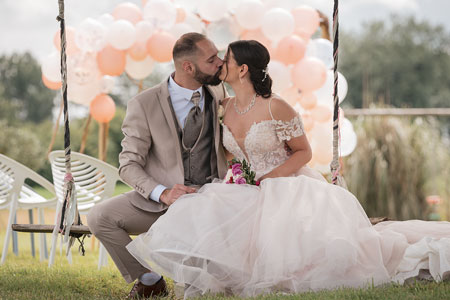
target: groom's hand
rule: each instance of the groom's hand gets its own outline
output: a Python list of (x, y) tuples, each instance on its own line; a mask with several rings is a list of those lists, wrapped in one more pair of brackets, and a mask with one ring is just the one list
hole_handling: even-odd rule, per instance
[(168, 189), (164, 190), (160, 197), (160, 201), (169, 206), (175, 202), (179, 197), (185, 194), (194, 193), (196, 192), (196, 189), (191, 187), (186, 186), (181, 184), (175, 184), (172, 189)]

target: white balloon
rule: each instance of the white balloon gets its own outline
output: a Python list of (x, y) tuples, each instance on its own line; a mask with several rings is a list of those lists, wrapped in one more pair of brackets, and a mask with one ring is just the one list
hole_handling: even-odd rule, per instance
[(329, 69), (333, 68), (334, 64), (333, 53), (333, 46), (332, 42), (326, 39), (320, 38), (311, 40), (308, 44), (305, 55), (308, 56), (315, 57), (319, 59), (324, 63), (328, 70)]
[(177, 23), (169, 30), (169, 34), (170, 33), (177, 39), (182, 35), (189, 32), (193, 32), (194, 30), (189, 24), (183, 23)]
[(230, 18), (224, 18), (216, 22), (210, 23), (206, 29), (206, 34), (208, 38), (212, 40), (218, 49), (219, 50), (223, 50), (227, 48), (228, 44), (239, 39), (240, 30), (236, 23)]
[(268, 63), (269, 74), (273, 81), (273, 83), (272, 88), (274, 92), (281, 92), (286, 89), (291, 85), (291, 76), (289, 68), (287, 66), (280, 62), (275, 60), (273, 60)]
[(135, 27), (136, 31), (136, 41), (146, 41), (152, 35), (155, 30), (155, 29), (154, 25), (150, 22), (145, 20), (142, 20), (137, 23)]
[(195, 12), (197, 9), (200, 0), (173, 0), (174, 4), (183, 8), (187, 10), (185, 11), (191, 12)]
[(357, 145), (357, 136), (350, 121), (346, 118), (345, 118), (341, 120), (340, 129), (341, 140), (340, 145), (340, 155), (342, 156), (346, 156), (352, 153), (355, 149)]
[(172, 62), (167, 62), (165, 63), (155, 63), (153, 68), (153, 72), (155, 75), (155, 77), (162, 78), (168, 78), (175, 70), (174, 63)]
[(95, 81), (99, 80), (100, 76), (100, 72), (97, 65), (96, 56), (94, 53), (80, 53), (73, 56), (68, 57), (67, 63), (68, 67), (68, 85), (77, 84), (81, 85), (85, 85)]
[(134, 43), (136, 39), (136, 30), (133, 24), (126, 20), (120, 19), (111, 24), (108, 30), (107, 35), (107, 40), (111, 45), (113, 47), (119, 50), (124, 50), (130, 48)]
[(175, 6), (172, 2), (164, 0), (149, 0), (145, 6), (143, 10), (143, 18), (148, 21), (156, 28), (168, 30), (175, 24), (177, 16), (177, 10)]
[(51, 54), (44, 58), (41, 68), (42, 68), (42, 73), (49, 81), (56, 82), (60, 82), (61, 80), (60, 58), (60, 53), (55, 51), (51, 53)]
[(202, 18), (208, 21), (212, 22), (217, 21), (224, 17), (226, 15), (228, 8), (227, 1), (221, 0), (201, 0), (198, 7), (198, 12)]
[(205, 29), (205, 25), (198, 16), (190, 12), (186, 12), (186, 17), (184, 21), (184, 23), (185, 23), (192, 27), (194, 32), (202, 33)]
[(114, 18), (111, 14), (107, 13), (106, 13), (102, 15), (98, 18), (99, 23), (100, 22), (107, 27), (108, 27), (114, 22)]
[[(334, 102), (333, 98), (334, 90), (334, 75), (333, 70), (327, 70), (327, 77), (325, 82), (323, 86), (313, 93), (317, 96), (318, 102), (319, 102), (332, 108)], [(339, 103), (341, 103), (345, 98), (347, 94), (348, 89), (348, 85), (346, 80), (344, 76), (338, 71), (338, 91)]]
[(127, 53), (126, 59), (126, 63), (125, 70), (129, 76), (137, 80), (140, 80), (145, 78), (150, 75), (153, 69), (153, 67), (154, 61), (147, 55), (145, 59), (141, 61), (137, 61), (133, 60)]
[(101, 79), (101, 93), (107, 94), (111, 93), (115, 85), (115, 78), (114, 76), (104, 75)]
[(237, 7), (235, 15), (236, 19), (240, 26), (246, 29), (256, 29), (260, 27), (262, 23), (265, 10), (266, 10), (264, 6), (261, 1), (257, 0), (245, 0)]
[(274, 42), (277, 42), (282, 39), (282, 38), (291, 34), (294, 32), (295, 22), (293, 17), (291, 13), (285, 9), (279, 8), (273, 8), (265, 13), (263, 16), (261, 29), (265, 36)]
[(73, 102), (84, 105), (88, 105), (101, 91), (101, 75), (98, 69), (95, 53), (90, 52), (88, 53), (80, 53), (74, 56), (69, 57), (67, 62), (68, 68), (67, 81), (68, 79), (68, 99)]
[(96, 52), (101, 50), (105, 46), (106, 42), (106, 34), (107, 30), (105, 26), (100, 22), (91, 18), (88, 18), (81, 22), (81, 23), (75, 34), (75, 42), (78, 48), (84, 51), (89, 52)]

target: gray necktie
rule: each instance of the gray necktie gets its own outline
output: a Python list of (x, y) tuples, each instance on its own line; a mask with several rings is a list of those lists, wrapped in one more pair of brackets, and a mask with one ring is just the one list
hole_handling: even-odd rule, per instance
[(189, 149), (193, 147), (197, 140), (200, 134), (202, 126), (203, 121), (203, 117), (202, 112), (199, 106), (200, 98), (200, 93), (197, 91), (193, 93), (191, 100), (194, 104), (194, 105), (189, 112), (186, 118), (183, 131), (183, 136), (182, 140), (185, 147)]

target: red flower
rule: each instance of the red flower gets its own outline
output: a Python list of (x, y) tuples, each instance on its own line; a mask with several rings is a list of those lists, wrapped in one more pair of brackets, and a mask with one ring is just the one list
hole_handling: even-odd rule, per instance
[(258, 179), (255, 183), (256, 186), (260, 186), (260, 181)]

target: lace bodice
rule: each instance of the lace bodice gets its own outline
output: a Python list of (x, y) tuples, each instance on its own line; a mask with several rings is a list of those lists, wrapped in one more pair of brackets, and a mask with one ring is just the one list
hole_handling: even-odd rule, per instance
[(298, 137), (304, 134), (304, 128), (300, 116), (296, 116), (291, 121), (271, 120), (267, 120), (256, 122), (251, 126), (244, 139), (242, 149), (227, 126), (223, 123), (223, 144), (225, 148), (237, 158), (241, 160), (245, 159), (251, 164), (251, 168), (256, 172), (256, 179), (268, 173), (280, 165), (288, 159), (290, 154), (289, 149), (286, 145), (287, 141), (294, 137)]

